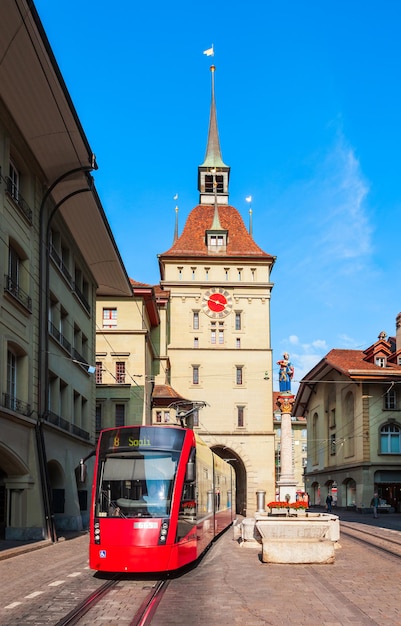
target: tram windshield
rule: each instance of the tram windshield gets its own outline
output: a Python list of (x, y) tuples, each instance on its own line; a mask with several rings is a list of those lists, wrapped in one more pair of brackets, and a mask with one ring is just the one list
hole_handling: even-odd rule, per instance
[(105, 459), (99, 462), (98, 489), (95, 514), (99, 517), (123, 517), (127, 518), (140, 517), (155, 517), (168, 516), (170, 512), (171, 501), (179, 455), (179, 451), (162, 451), (142, 450), (122, 454), (118, 453), (106, 455)]

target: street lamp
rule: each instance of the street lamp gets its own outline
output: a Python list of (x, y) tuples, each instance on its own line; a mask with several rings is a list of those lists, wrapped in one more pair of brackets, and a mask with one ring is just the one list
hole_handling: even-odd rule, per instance
[[(93, 187), (93, 180), (89, 173), (97, 168), (94, 155), (91, 156), (91, 164), (72, 169), (59, 176), (47, 189), (42, 199), (39, 211), (39, 306), (38, 314), (39, 318), (38, 349), (38, 415), (35, 428), (44, 511), (46, 522), (47, 533), (53, 542), (57, 542), (57, 535), (55, 526), (50, 479), (47, 464), (46, 450), (43, 429), (43, 419), (46, 413), (46, 405), (49, 389), (48, 353), (49, 344), (48, 327), (49, 291), (49, 268), (50, 256), (49, 251), (50, 227), (53, 217), (63, 204), (73, 197), (81, 193), (92, 191)], [(86, 175), (87, 185), (68, 194), (57, 203), (46, 220), (46, 204), (51, 194), (57, 186), (67, 178), (79, 173)]]

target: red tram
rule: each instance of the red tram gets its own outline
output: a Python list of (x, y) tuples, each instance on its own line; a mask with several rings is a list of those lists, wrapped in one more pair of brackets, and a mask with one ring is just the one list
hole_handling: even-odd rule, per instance
[(100, 435), (96, 455), (90, 519), (90, 545), (89, 564), (92, 569), (110, 572), (158, 572), (175, 570), (197, 559), (219, 533), (232, 523), (234, 514), (235, 492), (234, 472), (230, 465), (212, 452), (206, 444), (190, 429), (177, 426), (128, 426), (103, 430)]

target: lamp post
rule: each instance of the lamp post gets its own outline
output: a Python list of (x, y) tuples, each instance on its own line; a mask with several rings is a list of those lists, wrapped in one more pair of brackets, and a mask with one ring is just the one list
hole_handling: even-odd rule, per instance
[[(43, 431), (43, 420), (46, 415), (49, 389), (48, 352), (49, 343), (48, 328), (49, 286), (49, 265), (50, 259), (49, 250), (50, 228), (53, 217), (65, 202), (81, 193), (92, 191), (93, 187), (93, 180), (89, 173), (97, 167), (95, 163), (94, 155), (92, 155), (91, 164), (72, 169), (59, 176), (47, 189), (42, 199), (39, 212), (39, 306), (38, 313), (39, 321), (38, 344), (38, 356), (37, 360), (38, 370), (38, 415), (35, 429), (41, 485), (47, 535), (54, 543), (58, 540), (55, 526), (50, 479), (47, 464), (46, 449)], [(83, 174), (87, 176), (87, 185), (68, 194), (55, 205), (46, 220), (46, 204), (53, 190), (62, 182), (75, 174)]]

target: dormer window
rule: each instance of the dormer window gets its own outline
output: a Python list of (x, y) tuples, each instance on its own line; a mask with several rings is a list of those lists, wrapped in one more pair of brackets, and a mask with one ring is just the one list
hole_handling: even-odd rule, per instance
[(225, 252), (227, 244), (227, 231), (214, 232), (206, 231), (207, 246), (209, 251), (214, 252), (220, 253)]
[(376, 357), (375, 359), (375, 363), (378, 367), (382, 367), (382, 368), (386, 367), (386, 358), (384, 357)]
[(224, 236), (222, 235), (217, 236), (213, 235), (210, 238), (210, 242), (212, 246), (220, 246), (224, 245)]

